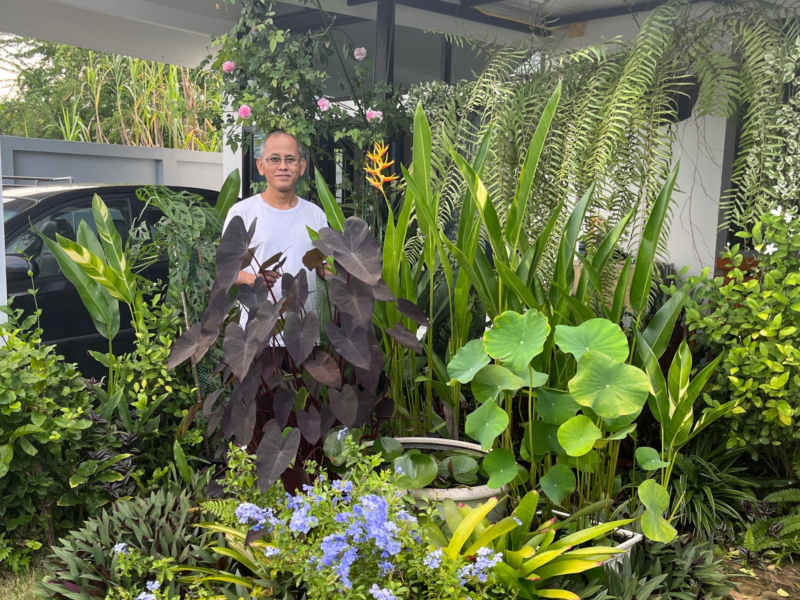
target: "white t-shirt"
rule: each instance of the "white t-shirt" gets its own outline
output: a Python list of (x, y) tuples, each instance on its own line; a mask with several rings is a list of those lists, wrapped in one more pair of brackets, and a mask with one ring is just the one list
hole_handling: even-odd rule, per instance
[[(314, 271), (308, 271), (302, 261), (305, 254), (313, 248), (307, 227), (317, 232), (328, 225), (324, 211), (317, 206), (299, 197), (296, 207), (286, 210), (276, 209), (265, 202), (260, 195), (256, 195), (235, 204), (228, 212), (223, 230), (225, 230), (233, 217), (238, 216), (243, 219), (245, 227), (249, 229), (254, 219), (258, 219), (250, 248), (255, 247), (255, 258), (251, 264), (252, 272), (257, 275), (259, 264), (278, 253), (282, 253), (282, 258), (286, 259), (282, 267), (282, 272), (296, 276), (303, 268), (307, 271), (309, 293), (305, 306), (306, 311), (317, 311), (316, 290), (316, 275)], [(280, 277), (275, 285), (275, 296), (279, 299), (281, 295), (281, 282)], [(241, 327), (247, 323), (247, 311), (242, 307)]]

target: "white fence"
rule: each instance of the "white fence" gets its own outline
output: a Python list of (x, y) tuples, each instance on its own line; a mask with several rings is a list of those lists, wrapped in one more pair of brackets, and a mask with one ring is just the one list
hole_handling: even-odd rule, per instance
[[(192, 151), (64, 141), (0, 136), (0, 162), (3, 176), (70, 177), (77, 183), (160, 184), (178, 186), (186, 186), (219, 190), (223, 181), (223, 154)], [(14, 183), (8, 179), (3, 183)]]

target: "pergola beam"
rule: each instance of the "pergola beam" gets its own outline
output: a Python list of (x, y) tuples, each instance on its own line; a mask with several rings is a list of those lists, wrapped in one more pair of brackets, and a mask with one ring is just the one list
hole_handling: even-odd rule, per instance
[[(310, 9), (306, 8), (298, 12), (288, 14), (274, 17), (273, 22), (277, 27), (294, 31), (303, 31), (323, 29), (328, 23), (323, 14), (317, 9)], [(340, 14), (336, 16), (336, 25), (341, 26), (365, 21), (367, 19), (359, 17)]]

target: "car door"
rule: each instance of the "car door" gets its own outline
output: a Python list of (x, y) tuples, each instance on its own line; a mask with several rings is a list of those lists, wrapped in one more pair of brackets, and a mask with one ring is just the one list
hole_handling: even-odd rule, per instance
[[(41, 311), (40, 324), (43, 331), (43, 342), (55, 345), (68, 362), (75, 362), (85, 376), (101, 377), (108, 372), (88, 354), (89, 350), (108, 353), (108, 341), (98, 333), (76, 289), (63, 274), (55, 258), (32, 227), (28, 227), (6, 242), (6, 254), (24, 254), (35, 264), (33, 286), (37, 291), (35, 297), (29, 293), (31, 281), (8, 281), (9, 296), (14, 298), (13, 307), (31, 313), (38, 307)], [(92, 211), (92, 196), (58, 205), (44, 215), (40, 215), (33, 223), (34, 227), (52, 239), (59, 235), (75, 241), (79, 223), (84, 220), (97, 235), (97, 229)], [(131, 203), (129, 194), (103, 197), (116, 227), (125, 244), (131, 225)], [(113, 343), (115, 354), (131, 351), (135, 338), (130, 315), (125, 305), (120, 302), (120, 330)]]

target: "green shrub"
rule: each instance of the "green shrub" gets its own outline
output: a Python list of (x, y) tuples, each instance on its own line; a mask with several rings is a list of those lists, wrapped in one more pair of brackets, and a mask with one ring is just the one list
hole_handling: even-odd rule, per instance
[[(191, 499), (186, 493), (177, 496), (161, 490), (145, 498), (116, 503), (97, 517), (88, 520), (80, 530), (71, 532), (70, 536), (53, 549), (53, 554), (45, 565), (47, 575), (39, 587), (38, 594), (44, 597), (75, 600), (92, 600), (103, 597), (121, 583), (117, 580), (115, 567), (117, 560), (114, 548), (119, 543), (138, 550), (146, 557), (173, 559), (175, 563), (218, 569), (225, 567), (226, 559), (221, 556), (213, 556), (204, 549), (212, 537), (197, 527), (202, 513), (194, 509)], [(173, 579), (165, 589), (172, 597), (182, 592), (180, 583)], [(142, 574), (132, 582), (138, 587), (144, 588), (148, 574)], [(221, 545), (221, 536), (215, 545)]]
[(45, 536), (54, 542), (56, 533), (76, 526), (75, 513), (58, 505), (59, 498), (70, 489), (69, 482), (73, 464), (78, 463), (78, 452), (85, 443), (86, 430), (91, 427), (90, 412), (90, 397), (86, 385), (74, 365), (66, 364), (53, 347), (41, 344), (41, 330), (36, 328), (37, 316), (32, 315), (21, 321), (22, 311), (0, 306), (9, 321), (0, 325), (0, 532), (0, 564), (15, 571), (29, 565), (31, 551), (37, 549)]
[(798, 426), (800, 381), (800, 263), (797, 256), (800, 245), (800, 223), (795, 210), (787, 212), (778, 207), (762, 215), (752, 232), (739, 232), (738, 236), (751, 242), (756, 255), (746, 260), (743, 249), (737, 243), (721, 256), (734, 267), (728, 274), (729, 282), (722, 278), (689, 278), (690, 285), (700, 284), (694, 304), (687, 309), (687, 324), (694, 338), (714, 354), (723, 356), (716, 375), (707, 388), (707, 398), (723, 402), (732, 399), (740, 401), (729, 422), (727, 448), (746, 447), (755, 459), (761, 456), (769, 461), (776, 473), (791, 474), (791, 458), (800, 447), (800, 430)]

